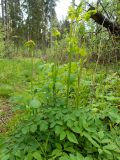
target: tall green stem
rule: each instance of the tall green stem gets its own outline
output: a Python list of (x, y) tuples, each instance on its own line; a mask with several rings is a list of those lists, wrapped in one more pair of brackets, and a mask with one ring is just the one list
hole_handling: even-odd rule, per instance
[(66, 106), (68, 106), (69, 98), (70, 85), (70, 81), (71, 71), (71, 66), (72, 56), (70, 51), (69, 56), (69, 61), (68, 68), (68, 72), (67, 85), (67, 97)]
[(53, 80), (53, 98), (54, 106), (55, 108), (56, 100), (56, 82), (57, 74), (57, 70), (56, 66), (57, 68), (56, 64), (54, 64), (52, 70), (52, 72), (53, 76), (52, 74)]
[(34, 97), (33, 85), (33, 81), (34, 71), (34, 62), (33, 51), (31, 49), (30, 53), (31, 51), (31, 88), (32, 100)]
[(79, 70), (78, 71), (78, 75), (77, 86), (76, 99), (76, 106), (79, 107), (80, 97), (79, 99), (80, 89), (80, 84), (82, 76), (83, 64), (83, 59), (81, 59), (80, 62)]
[(54, 108), (56, 104), (56, 97), (57, 99), (56, 92), (56, 88), (57, 74), (58, 65), (57, 60), (57, 48), (58, 46), (57, 37), (55, 36), (56, 41), (55, 39), (54, 44), (54, 51), (53, 49), (54, 53), (54, 63), (52, 69), (53, 85), (52, 88), (53, 86), (52, 90), (53, 88), (53, 98)]
[(68, 108), (69, 99), (70, 87), (70, 83), (71, 69), (72, 55), (72, 46), (73, 48), (72, 44), (73, 45), (71, 40), (73, 35), (73, 24), (71, 21), (70, 32), (70, 36), (69, 49), (70, 49), (69, 53), (68, 57), (69, 55), (69, 60), (68, 64), (69, 62), (68, 67), (68, 71), (67, 84), (67, 94), (66, 105)]

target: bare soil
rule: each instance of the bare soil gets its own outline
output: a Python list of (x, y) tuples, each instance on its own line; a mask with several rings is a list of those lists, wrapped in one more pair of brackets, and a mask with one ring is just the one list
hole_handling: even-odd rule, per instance
[(12, 115), (11, 106), (10, 102), (6, 99), (4, 98), (0, 98), (0, 133), (2, 133), (6, 132), (8, 128), (7, 127), (8, 122), (10, 119)]

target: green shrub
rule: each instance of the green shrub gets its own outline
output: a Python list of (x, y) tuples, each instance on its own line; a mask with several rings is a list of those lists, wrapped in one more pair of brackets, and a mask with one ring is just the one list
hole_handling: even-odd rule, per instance
[[(39, 160), (68, 160), (77, 159), (81, 157), (81, 159), (88, 159), (101, 160), (105, 159), (112, 160), (119, 160), (119, 156), (120, 152), (119, 147), (120, 147), (119, 134), (119, 128), (120, 120), (118, 112), (118, 109), (107, 108), (106, 111), (96, 110), (95, 108), (91, 109), (90, 107), (84, 107), (80, 109), (62, 107), (62, 106), (58, 108), (50, 108), (45, 109), (41, 108), (41, 112), (36, 114), (29, 114), (24, 117), (22, 121), (18, 126), (15, 132), (10, 135), (5, 144), (1, 144), (0, 152), (1, 152), (0, 156), (1, 160), (8, 159), (13, 160), (11, 159), (25, 160), (29, 159), (34, 160), (34, 159)], [(38, 101), (32, 100), (29, 106), (33, 109), (33, 107), (38, 108), (40, 108), (40, 104)]]

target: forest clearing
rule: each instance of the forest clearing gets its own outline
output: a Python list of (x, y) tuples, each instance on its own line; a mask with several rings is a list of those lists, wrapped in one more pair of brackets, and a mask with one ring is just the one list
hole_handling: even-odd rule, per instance
[(78, 2), (74, 0), (71, 1), (66, 18), (62, 20), (57, 19), (57, 14), (55, 8), (59, 3), (55, 0), (48, 0), (44, 1), (40, 0), (0, 0), (1, 7), (0, 30), (0, 160), (120, 160), (120, 5), (119, 0), (108, 0), (84, 1), (82, 0)]

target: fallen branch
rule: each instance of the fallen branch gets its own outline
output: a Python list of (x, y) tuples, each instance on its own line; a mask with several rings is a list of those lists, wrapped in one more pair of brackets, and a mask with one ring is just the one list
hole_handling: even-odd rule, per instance
[[(91, 17), (94, 21), (100, 25), (102, 25), (104, 27), (113, 34), (117, 36), (120, 36), (120, 25), (113, 22), (112, 22), (101, 13), (99, 12), (96, 13), (92, 15), (91, 16)], [(96, 9), (92, 6), (90, 6), (89, 10), (94, 10)]]

